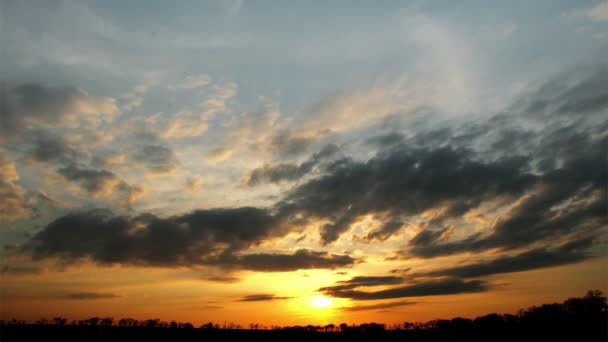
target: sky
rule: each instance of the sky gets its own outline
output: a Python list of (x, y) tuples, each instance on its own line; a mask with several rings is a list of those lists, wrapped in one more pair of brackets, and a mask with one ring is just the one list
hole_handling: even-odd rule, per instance
[(510, 313), (537, 304), (556, 302), (596, 289), (608, 292), (608, 199), (608, 1), (599, 1), (345, 1), (0, 1), (0, 319), (113, 317), (223, 323), (275, 325), (423, 321), (439, 318), (472, 317), (493, 312)]

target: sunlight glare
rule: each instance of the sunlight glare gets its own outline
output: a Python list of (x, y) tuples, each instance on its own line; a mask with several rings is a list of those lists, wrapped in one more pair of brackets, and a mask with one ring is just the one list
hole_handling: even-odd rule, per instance
[(312, 298), (311, 303), (312, 306), (316, 308), (326, 308), (332, 305), (332, 302), (328, 297), (322, 296), (319, 295)]

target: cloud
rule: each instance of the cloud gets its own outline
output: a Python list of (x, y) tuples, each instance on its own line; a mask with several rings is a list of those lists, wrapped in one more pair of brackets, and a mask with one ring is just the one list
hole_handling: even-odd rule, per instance
[(355, 300), (368, 300), (389, 299), (413, 297), (443, 295), (466, 293), (471, 293), (487, 291), (490, 288), (482, 281), (476, 280), (466, 281), (455, 278), (450, 279), (434, 280), (421, 282), (399, 287), (394, 287), (382, 290), (368, 292), (364, 291), (339, 288), (329, 287), (318, 289), (326, 295), (341, 298), (347, 298)]
[(570, 116), (576, 116), (599, 114), (608, 107), (608, 91), (606, 87), (608, 83), (608, 65), (599, 65), (601, 66), (582, 67), (564, 72), (555, 77), (537, 89), (529, 92), (515, 103), (514, 109), (521, 111), (529, 117), (533, 117), (541, 119), (555, 119), (555, 115)]
[(389, 147), (393, 146), (398, 145), (404, 142), (405, 138), (401, 133), (392, 132), (392, 133), (383, 134), (379, 135), (366, 139), (366, 143), (377, 146), (383, 148)]
[(155, 174), (166, 174), (172, 172), (179, 166), (179, 162), (172, 148), (153, 144), (143, 144), (135, 147), (135, 148), (130, 155), (130, 160), (135, 163), (144, 167), (151, 172)]
[(487, 261), (481, 261), (474, 263), (415, 274), (411, 276), (447, 276), (465, 278), (479, 277), (503, 273), (517, 272), (576, 263), (586, 260), (591, 257), (583, 251), (592, 245), (592, 238), (584, 238), (582, 239), (573, 241), (558, 247), (546, 247), (534, 249), (512, 256), (503, 256)]
[(209, 281), (225, 283), (234, 283), (239, 281), (239, 278), (227, 275), (216, 275), (218, 276), (213, 276), (206, 278), (205, 279)]
[(300, 164), (288, 163), (284, 163), (276, 165), (265, 165), (262, 167), (252, 170), (246, 178), (245, 183), (249, 186), (254, 186), (264, 182), (277, 183), (284, 181), (293, 181), (301, 178), (310, 173), (319, 163), (337, 153), (340, 149), (334, 144), (330, 144), (325, 146), (322, 150), (316, 153), (308, 159)]
[[(326, 149), (301, 162), (269, 165), (251, 172), (247, 183), (254, 184), (292, 179), (304, 179), (269, 207), (251, 207), (204, 209), (164, 218), (149, 214), (126, 216), (75, 213), (61, 217), (49, 224), (29, 242), (27, 250), (36, 258), (57, 257), (71, 260), (90, 258), (100, 263), (122, 263), (153, 266), (210, 265), (227, 268), (263, 271), (288, 271), (311, 268), (332, 268), (352, 265), (358, 261), (349, 255), (307, 250), (247, 253), (248, 249), (291, 232), (300, 232), (310, 224), (320, 222), (320, 236), (324, 244), (333, 243), (367, 214), (379, 218), (380, 227), (366, 235), (367, 242), (384, 241), (404, 227), (420, 227), (418, 233), (400, 253), (400, 257), (434, 258), (438, 256), (494, 250), (500, 253), (546, 245), (547, 253), (568, 254), (565, 250), (550, 248), (557, 242), (577, 236), (594, 236), (604, 227), (605, 205), (605, 172), (596, 162), (604, 159), (608, 125), (602, 115), (606, 110), (602, 85), (608, 85), (605, 68), (596, 68), (594, 72), (586, 71), (567, 75), (528, 93), (504, 112), (461, 124), (416, 126), (410, 131), (396, 132), (400, 127), (391, 127), (390, 133), (364, 140), (375, 145), (376, 154), (334, 158), (336, 147)], [(265, 133), (277, 127), (278, 108), (269, 103), (263, 112), (244, 113), (226, 125), (246, 144), (268, 143), (274, 135)], [(69, 173), (69, 165), (62, 168), (63, 174), (94, 193), (111, 177), (105, 172), (88, 172), (89, 168), (79, 166)], [(157, 147), (141, 154), (137, 161), (160, 171), (176, 163), (170, 148), (151, 143), (139, 145)], [(462, 288), (481, 289), (484, 285), (463, 281)], [(416, 291), (418, 284), (411, 284), (399, 291)], [(231, 153), (239, 149), (229, 144), (220, 148), (228, 148)], [(493, 266), (510, 269), (502, 264), (506, 259)], [(482, 223), (469, 222), (473, 215)]]
[(26, 190), (14, 182), (20, 180), (13, 161), (5, 158), (4, 154), (0, 154), (0, 198), (3, 198), (0, 202), (0, 219), (5, 220), (13, 220), (27, 217), (30, 213), (30, 205), (25, 197)]
[(28, 266), (3, 266), (0, 270), (0, 274), (5, 275), (22, 276), (27, 275), (31, 275), (40, 274), (42, 271), (42, 269), (38, 267)]
[(37, 198), (41, 200), (49, 205), (53, 208), (68, 208), (72, 206), (73, 204), (66, 202), (60, 201), (51, 197), (43, 191), (39, 190), (37, 191), (36, 192)]
[(404, 80), (400, 79), (395, 81), (335, 93), (322, 99), (312, 106), (298, 113), (297, 117), (292, 126), (297, 128), (298, 134), (316, 136), (350, 131), (364, 126), (372, 122), (381, 120), (393, 114), (406, 112), (414, 109), (417, 105), (408, 95)]
[(265, 165), (262, 167), (252, 170), (244, 182), (249, 186), (255, 186), (262, 183), (278, 183), (284, 181), (291, 181), (299, 179), (310, 172), (315, 164), (307, 162), (301, 164), (285, 163), (274, 165)]
[(102, 169), (96, 169), (84, 168), (75, 164), (72, 164), (57, 170), (57, 172), (67, 180), (77, 183), (93, 198), (102, 198), (116, 195), (118, 200), (115, 204), (122, 208), (128, 208), (138, 198), (145, 192), (140, 185), (131, 185), (127, 183), (110, 171)]
[(359, 287), (365, 287), (378, 286), (400, 284), (405, 280), (401, 277), (393, 276), (358, 276), (352, 278), (349, 280), (338, 281), (335, 285), (329, 287), (325, 287), (318, 289), (321, 291), (340, 291), (353, 289)]
[(248, 207), (241, 208), (197, 210), (186, 214), (165, 218), (160, 218), (150, 214), (142, 214), (134, 217), (118, 216), (107, 210), (96, 210), (71, 213), (55, 220), (34, 236), (25, 248), (25, 252), (29, 252), (36, 258), (58, 257), (73, 262), (83, 258), (89, 258), (101, 264), (123, 263), (128, 264), (166, 266), (204, 264), (216, 259), (215, 255), (241, 250), (260, 242), (264, 239), (285, 234), (286, 232), (274, 216), (266, 210)]
[(120, 296), (110, 293), (85, 292), (80, 292), (76, 293), (72, 293), (64, 296), (64, 298), (68, 299), (77, 300), (87, 300), (108, 299), (119, 298)]
[[(600, 146), (589, 146), (581, 152), (573, 165), (566, 165), (547, 174), (532, 193), (525, 196), (510, 210), (493, 224), (491, 233), (487, 236), (472, 235), (464, 240), (434, 244), (413, 246), (408, 252), (412, 255), (425, 258), (467, 252), (477, 252), (494, 248), (513, 249), (526, 246), (537, 241), (551, 240), (551, 238), (579, 232), (599, 231), (604, 225), (602, 221), (605, 214), (604, 197), (601, 193), (602, 176), (589, 168), (600, 155)], [(566, 208), (561, 206), (567, 204)]]
[(91, 125), (96, 125), (103, 121), (111, 121), (118, 111), (116, 100), (109, 98), (94, 98), (81, 89), (67, 86), (63, 87), (31, 83), (7, 88), (4, 92), (2, 111), (0, 118), (0, 137), (0, 141), (7, 139), (19, 139), (21, 134), (27, 130), (61, 126), (76, 127), (83, 123)]
[[(372, 214), (384, 217), (383, 230), (372, 233), (384, 240), (398, 229), (399, 217), (413, 217), (432, 210), (440, 215), (422, 221), (422, 227), (440, 227), (446, 219), (457, 220), (473, 210), (482, 210), (484, 204), (499, 201), (516, 205), (503, 205), (507, 213), (484, 231), (490, 236), (471, 235), (459, 242), (436, 243), (443, 230), (424, 231), (412, 241), (411, 256), (427, 257), (499, 248), (515, 249), (550, 237), (582, 230), (600, 229), (602, 195), (599, 190), (606, 182), (601, 170), (593, 162), (603, 158), (603, 150), (608, 138), (605, 133), (608, 124), (602, 117), (608, 103), (604, 90), (608, 84), (608, 75), (602, 67), (570, 73), (528, 94), (509, 108), (510, 112), (497, 114), (475, 124), (420, 130), (406, 138), (393, 139), (368, 160), (361, 161), (345, 158), (335, 161), (324, 168), (320, 176), (298, 186), (291, 191), (277, 204), (286, 215), (298, 215), (310, 219), (330, 221), (321, 228), (322, 242), (326, 244), (336, 240), (364, 215)], [(518, 137), (516, 143), (504, 144), (509, 137)]]
[(414, 305), (418, 302), (406, 301), (396, 301), (394, 302), (389, 302), (370, 305), (357, 305), (346, 307), (341, 308), (342, 310), (347, 311), (365, 311), (383, 309), (398, 307), (405, 306)]
[(208, 153), (207, 153), (206, 157), (207, 161), (214, 163), (218, 163), (224, 161), (228, 159), (236, 152), (236, 148), (232, 146), (228, 146), (224, 147), (220, 147), (213, 150)]
[(198, 115), (191, 112), (183, 111), (184, 112), (179, 112), (173, 115), (168, 124), (160, 134), (161, 137), (171, 139), (178, 139), (199, 136), (207, 131), (208, 127), (208, 123), (206, 118), (199, 114)]
[(84, 212), (75, 212), (59, 218), (49, 224), (32, 238), (22, 251), (32, 255), (35, 260), (53, 257), (69, 262), (75, 262), (86, 257), (101, 264), (128, 264), (154, 266), (183, 266), (206, 265), (225, 268), (277, 272), (292, 271), (300, 269), (330, 268), (349, 266), (357, 261), (349, 256), (305, 250), (298, 250), (292, 254), (266, 253), (237, 255), (237, 253), (270, 238), (282, 236), (289, 232), (286, 226), (266, 210), (248, 207), (241, 208), (197, 210), (187, 214), (165, 218), (159, 218), (150, 214), (143, 214), (135, 217), (117, 216), (106, 210), (99, 210)]
[(365, 238), (367, 241), (371, 241), (375, 240), (379, 241), (383, 241), (387, 239), (403, 227), (404, 223), (400, 218), (394, 218), (384, 223), (380, 228), (370, 232)]
[(106, 170), (100, 170), (80, 168), (78, 165), (71, 165), (67, 167), (58, 169), (58, 173), (64, 177), (65, 179), (79, 183), (87, 192), (93, 196), (106, 196), (113, 191), (114, 187), (116, 187), (121, 180), (111, 172)]
[(205, 118), (210, 118), (215, 115), (221, 113), (228, 112), (229, 110), (228, 105), (230, 100), (236, 96), (238, 92), (238, 85), (233, 82), (224, 82), (226, 83), (214, 84), (211, 89), (211, 95), (201, 102), (200, 105), (202, 111)]
[(181, 89), (190, 90), (207, 86), (211, 83), (211, 79), (208, 75), (202, 74), (200, 75), (195, 75), (187, 76), (183, 81), (183, 82), (176, 86), (176, 88)]
[(594, 21), (608, 21), (608, 1), (602, 1), (587, 11), (587, 16)]
[(352, 266), (357, 260), (347, 255), (341, 255), (325, 252), (317, 252), (304, 249), (300, 249), (292, 254), (264, 253), (252, 254), (247, 254), (235, 257), (230, 257), (219, 260), (220, 263), (227, 267), (236, 267), (241, 269), (265, 272), (285, 272), (294, 271), (302, 269), (332, 269), (340, 267)]
[(82, 154), (74, 148), (62, 137), (57, 136), (45, 131), (39, 131), (35, 133), (34, 143), (34, 147), (28, 151), (28, 155), (32, 160), (42, 162), (54, 162), (62, 164), (67, 164), (72, 163), (82, 157)]
[(228, 159), (238, 152), (244, 151), (248, 149), (254, 150), (265, 149), (269, 146), (269, 141), (273, 135), (273, 132), (278, 128), (279, 124), (278, 120), (281, 115), (278, 104), (266, 98), (260, 98), (261, 109), (256, 111), (249, 111), (241, 113), (232, 117), (223, 127), (226, 130), (220, 134), (220, 144), (207, 153), (206, 157), (209, 162), (220, 162)]
[(300, 154), (306, 151), (313, 142), (318, 139), (313, 136), (299, 136), (288, 130), (283, 130), (272, 137), (270, 142), (269, 147), (276, 152), (279, 156), (284, 157), (292, 156)]
[(281, 300), (290, 299), (294, 297), (281, 297), (271, 294), (253, 294), (251, 295), (246, 295), (237, 301), (246, 302), (269, 301), (277, 300)]
[(202, 188), (204, 184), (204, 180), (201, 176), (195, 175), (196, 176), (191, 176), (187, 177), (185, 183), (184, 181), (184, 186), (186, 190), (191, 191), (193, 192), (198, 191)]
[[(522, 172), (527, 160), (523, 158), (507, 158), (491, 162), (483, 162), (475, 160), (472, 151), (450, 147), (430, 148), (412, 148), (403, 146), (380, 154), (366, 162), (359, 162), (348, 159), (343, 159), (335, 162), (326, 169), (326, 174), (301, 185), (288, 194), (283, 202), (285, 211), (299, 213), (306, 217), (332, 220), (320, 230), (323, 243), (333, 242), (355, 222), (358, 217), (371, 213), (383, 213), (389, 217), (399, 215), (415, 215), (432, 208), (447, 207), (447, 213), (453, 216), (462, 214), (486, 200), (502, 195), (519, 195), (533, 182), (535, 176)], [(398, 229), (396, 222), (388, 226), (380, 235), (385, 238)]]
[(122, 101), (121, 106), (122, 111), (128, 112), (131, 111), (136, 108), (140, 107), (143, 103), (144, 100), (143, 97), (133, 93), (130, 93), (125, 96), (124, 96)]
[(206, 265), (224, 268), (276, 272), (294, 271), (300, 269), (332, 269), (338, 267), (350, 266), (357, 260), (347, 255), (340, 255), (323, 252), (316, 252), (303, 249), (290, 254), (270, 253), (236, 254), (269, 238), (282, 236), (289, 232), (286, 226), (266, 210), (248, 207), (241, 208), (197, 210), (187, 214), (165, 218), (159, 218), (150, 214), (142, 214), (134, 217), (114, 216), (110, 211), (102, 210), (83, 212), (75, 212), (59, 218), (49, 224), (32, 238), (22, 251), (31, 255), (34, 259), (59, 258), (71, 263), (86, 258), (101, 264), (128, 264), (148, 266), (183, 266)]
[(437, 241), (448, 229), (446, 228), (435, 230), (436, 231), (430, 230), (423, 230), (421, 231), (409, 241), (409, 245), (414, 245), (412, 246), (421, 245), (428, 245)]

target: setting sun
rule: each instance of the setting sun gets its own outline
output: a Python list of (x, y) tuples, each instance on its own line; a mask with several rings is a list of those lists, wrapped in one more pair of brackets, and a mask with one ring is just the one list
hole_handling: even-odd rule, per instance
[(326, 308), (332, 305), (332, 301), (327, 297), (323, 296), (314, 296), (311, 301), (311, 305), (316, 308)]

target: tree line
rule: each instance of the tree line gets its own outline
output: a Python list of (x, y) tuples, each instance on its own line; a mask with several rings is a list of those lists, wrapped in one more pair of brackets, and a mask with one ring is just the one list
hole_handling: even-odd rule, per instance
[(596, 338), (605, 340), (607, 330), (608, 314), (607, 299), (600, 290), (591, 290), (582, 297), (570, 298), (561, 303), (546, 304), (519, 310), (517, 314), (503, 314), (493, 313), (472, 319), (459, 317), (449, 319), (437, 319), (425, 322), (414, 322), (406, 321), (401, 323), (388, 325), (381, 323), (348, 324), (344, 323), (338, 324), (295, 326), (262, 325), (257, 323), (252, 323), (245, 327), (232, 323), (219, 324), (211, 322), (200, 325), (197, 330), (191, 322), (165, 321), (158, 319), (139, 320), (131, 318), (123, 318), (116, 320), (111, 317), (92, 317), (88, 319), (70, 321), (66, 318), (56, 317), (49, 319), (41, 319), (33, 323), (17, 320), (0, 321), (0, 325), (4, 328), (19, 326), (40, 327), (98, 327), (130, 327), (162, 329), (177, 329), (193, 331), (266, 331), (283, 332), (289, 334), (341, 334), (345, 335), (362, 334), (402, 334), (419, 338), (431, 337), (442, 338), (457, 337), (494, 336), (515, 337), (523, 335), (528, 337), (556, 336), (561, 338), (576, 337)]

